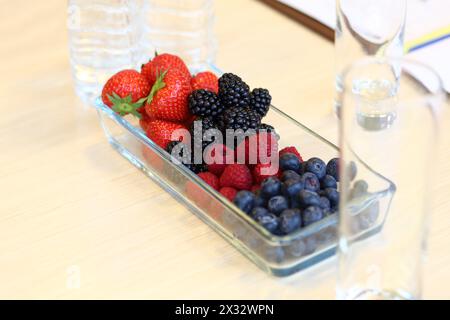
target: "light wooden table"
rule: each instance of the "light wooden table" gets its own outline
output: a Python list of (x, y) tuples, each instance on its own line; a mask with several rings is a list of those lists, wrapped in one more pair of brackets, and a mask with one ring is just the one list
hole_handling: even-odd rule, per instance
[[(0, 278), (0, 298), (208, 298), (265, 299), (334, 298), (334, 259), (295, 276), (284, 279), (272, 278), (263, 273), (219, 236), (128, 163), (109, 146), (100, 128), (95, 111), (84, 107), (73, 93), (69, 69), (65, 24), (65, 0), (46, 0), (31, 4), (30, 0), (15, 0), (13, 10), (1, 10), (0, 15), (0, 83)], [(270, 88), (276, 105), (332, 140), (336, 142), (336, 122), (331, 112), (333, 69), (333, 44), (254, 0), (217, 0), (217, 33), (220, 44), (218, 63), (222, 68), (243, 75), (251, 84)], [(425, 296), (429, 298), (450, 298), (450, 168), (448, 162), (440, 172), (440, 180), (431, 231), (429, 257), (425, 275)], [(0, 0), (0, 8), (10, 8), (10, 1)]]

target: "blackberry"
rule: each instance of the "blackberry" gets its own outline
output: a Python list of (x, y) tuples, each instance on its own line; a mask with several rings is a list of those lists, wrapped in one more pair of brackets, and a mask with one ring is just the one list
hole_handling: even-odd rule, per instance
[(250, 95), (250, 106), (253, 110), (257, 111), (260, 116), (263, 117), (268, 113), (271, 104), (272, 98), (268, 90), (266, 89), (261, 88), (257, 88), (252, 91)]
[(188, 169), (192, 171), (196, 174), (202, 173), (203, 172), (207, 172), (208, 170), (208, 168), (206, 164), (197, 164), (192, 163), (188, 164), (184, 164), (184, 166), (188, 168)]
[(268, 124), (262, 123), (258, 126), (258, 128), (256, 129), (260, 130), (264, 130), (270, 133), (275, 133), (275, 131), (274, 127)]
[(222, 130), (231, 129), (237, 130), (241, 128), (244, 132), (250, 129), (256, 129), (260, 126), (261, 122), (261, 118), (256, 111), (253, 110), (248, 107), (242, 107), (236, 106), (225, 110), (221, 117), (220, 116), (219, 125)]
[(224, 109), (221, 103), (217, 94), (211, 91), (200, 89), (201, 90), (196, 90), (191, 93), (189, 97), (189, 109), (192, 114), (202, 117), (209, 117), (207, 116), (215, 117), (219, 116), (223, 111)]
[(226, 108), (237, 106), (243, 107), (249, 105), (250, 101), (250, 95), (249, 86), (239, 77), (235, 75), (230, 73), (225, 73), (219, 80), (219, 97), (221, 102), (224, 106)]
[(183, 142), (176, 141), (172, 141), (167, 145), (166, 150), (169, 154), (175, 158), (175, 159), (184, 164), (190, 163), (191, 159), (191, 149), (190, 151), (188, 147), (186, 144), (185, 146)]
[(219, 78), (218, 83), (219, 81), (219, 87), (224, 85), (225, 83), (232, 82), (245, 82), (240, 77), (232, 73), (225, 73)]
[(196, 148), (196, 147), (204, 149), (214, 141), (209, 141), (210, 136), (204, 133), (207, 131), (212, 129), (219, 130), (217, 126), (215, 121), (210, 117), (206, 117), (197, 120), (191, 125), (190, 130), (191, 138), (193, 142), (193, 147)]
[(281, 139), (280, 138), (279, 134), (276, 131), (273, 126), (263, 123), (256, 129), (259, 131), (264, 131), (268, 133), (274, 134), (277, 140)]

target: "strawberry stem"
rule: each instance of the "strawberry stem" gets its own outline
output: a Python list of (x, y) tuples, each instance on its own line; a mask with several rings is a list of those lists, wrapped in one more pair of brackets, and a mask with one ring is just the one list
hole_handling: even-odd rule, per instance
[(146, 99), (148, 104), (150, 104), (152, 101), (154, 96), (159, 90), (163, 89), (166, 85), (164, 81), (164, 78), (167, 73), (167, 70), (161, 72), (159, 72), (157, 76), (156, 80), (153, 86), (149, 95)]
[(108, 95), (109, 100), (110, 100), (113, 105), (111, 109), (119, 114), (119, 115), (124, 116), (128, 114), (131, 114), (135, 116), (141, 120), (142, 116), (137, 110), (142, 107), (145, 102), (147, 98), (147, 97), (143, 98), (138, 101), (133, 103), (131, 93), (128, 97), (122, 98), (115, 93), (114, 92), (112, 96)]

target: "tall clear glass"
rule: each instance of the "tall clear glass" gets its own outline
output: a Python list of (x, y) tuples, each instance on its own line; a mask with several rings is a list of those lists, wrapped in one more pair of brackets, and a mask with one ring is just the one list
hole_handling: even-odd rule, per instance
[(407, 1), (403, 0), (336, 0), (337, 18), (335, 40), (336, 68), (336, 85), (334, 109), (339, 117), (342, 88), (342, 71), (356, 60), (371, 56), (380, 57), (402, 57), (403, 51)]
[[(441, 107), (445, 95), (438, 75), (426, 66), (402, 59), (376, 58), (367, 58), (353, 64), (343, 73), (342, 82), (340, 137), (341, 156), (340, 169), (341, 189), (339, 235), (339, 275), (337, 293), (338, 299), (421, 299), (421, 274), (430, 206), (430, 186), (436, 161), (435, 151)], [(411, 75), (419, 72), (432, 80), (428, 87), (422, 85)], [(371, 237), (366, 237), (367, 225), (382, 224), (380, 232)]]

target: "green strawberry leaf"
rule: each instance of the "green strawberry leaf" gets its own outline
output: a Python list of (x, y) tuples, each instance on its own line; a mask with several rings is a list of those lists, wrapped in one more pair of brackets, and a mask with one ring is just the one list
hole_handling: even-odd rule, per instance
[(140, 100), (134, 103), (132, 101), (132, 96), (131, 94), (124, 98), (122, 98), (115, 93), (113, 93), (112, 96), (110, 95), (107, 96), (113, 105), (112, 110), (119, 114), (119, 115), (124, 116), (128, 114), (131, 114), (135, 116), (141, 120), (142, 116), (137, 110), (143, 106), (147, 98), (140, 99)]
[(146, 99), (146, 100), (149, 105), (152, 101), (154, 96), (159, 90), (163, 89), (166, 85), (164, 81), (164, 79), (166, 75), (168, 70), (164, 70), (166, 71), (159, 72), (157, 76), (156, 80), (153, 86), (149, 95)]

